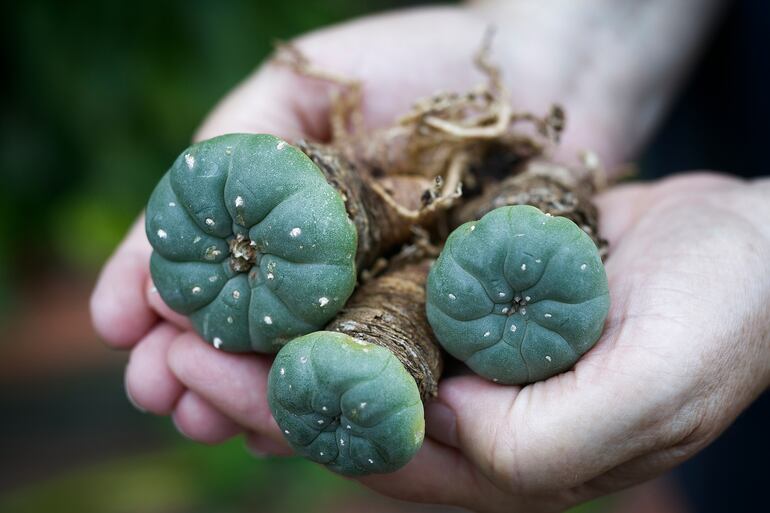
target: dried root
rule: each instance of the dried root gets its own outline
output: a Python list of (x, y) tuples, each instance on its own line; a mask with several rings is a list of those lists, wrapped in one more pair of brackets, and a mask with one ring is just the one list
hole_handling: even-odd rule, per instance
[(519, 171), (503, 181), (487, 187), (483, 194), (452, 211), (452, 226), (458, 226), (465, 222), (479, 219), (489, 212), (499, 207), (515, 205), (531, 205), (550, 215), (566, 217), (576, 224), (591, 237), (598, 249), (603, 260), (606, 256), (608, 249), (607, 241), (600, 236), (598, 227), (599, 219), (598, 211), (591, 197), (605, 186), (606, 180), (595, 158), (588, 157), (584, 168), (571, 168), (541, 159), (535, 159), (525, 162)]
[(317, 67), (297, 48), (292, 44), (278, 42), (276, 46), (275, 63), (289, 67), (299, 75), (334, 84), (337, 88), (331, 90), (331, 107), (329, 118), (332, 136), (332, 143), (339, 146), (345, 144), (355, 136), (363, 134), (362, 93), (362, 84), (358, 81)]
[(373, 216), (381, 226), (386, 223), (404, 228), (386, 228), (382, 243), (373, 241), (369, 251), (364, 233), (364, 255), (360, 262), (366, 266), (372, 265), (384, 249), (406, 241), (413, 227), (434, 225), (461, 197), (464, 184), (475, 184), (474, 170), (483, 172), (490, 160), (500, 159), (517, 161), (542, 155), (558, 142), (565, 123), (564, 111), (555, 105), (546, 116), (540, 117), (528, 112), (514, 112), (497, 67), (490, 63), (489, 54), (492, 32), (488, 31), (474, 62), (488, 80), (465, 94), (439, 93), (416, 102), (410, 111), (390, 127), (369, 133), (363, 131), (361, 82), (315, 67), (295, 46), (283, 44), (278, 47), (276, 62), (290, 67), (299, 74), (335, 84), (330, 114), (332, 142), (326, 146), (303, 142), (301, 146), (316, 162), (332, 159), (355, 171), (370, 196), (382, 204), (386, 214)]
[(474, 60), (476, 66), (486, 78), (486, 82), (465, 93), (442, 92), (417, 101), (409, 112), (398, 120), (396, 124), (378, 133), (365, 148), (365, 153), (375, 166), (393, 173), (418, 173), (429, 177), (446, 176), (454, 167), (457, 184), (470, 178), (469, 169), (481, 166), (490, 153), (503, 150), (520, 158), (528, 158), (542, 154), (558, 142), (565, 123), (564, 111), (555, 105), (546, 116), (540, 117), (528, 112), (515, 112), (512, 106), (498, 67), (490, 63), (489, 56), (492, 32), (490, 30)]
[(374, 264), (377, 258), (410, 239), (413, 228), (431, 225), (439, 215), (449, 210), (460, 196), (461, 169), (457, 164), (448, 169), (446, 182), (441, 176), (430, 178), (420, 174), (387, 172), (364, 158), (358, 144), (367, 138), (362, 129), (361, 83), (317, 68), (294, 46), (283, 44), (278, 47), (276, 62), (289, 66), (301, 75), (329, 82), (337, 86), (333, 93), (330, 120), (332, 139), (331, 144), (320, 144), (299, 140), (298, 145), (322, 170), (331, 184), (341, 193), (353, 221), (357, 226), (359, 238), (358, 267), (365, 270)]
[(443, 367), (441, 352), (425, 317), (425, 283), (432, 259), (423, 259), (417, 262), (400, 265), (391, 265), (384, 274), (360, 286), (337, 317), (327, 326), (327, 330), (340, 332), (360, 340), (387, 348), (396, 356), (416, 382), (423, 401), (436, 396), (438, 383)]
[[(551, 162), (546, 155), (558, 144), (565, 126), (565, 112), (557, 104), (544, 116), (514, 110), (498, 69), (489, 60), (491, 31), (475, 58), (475, 64), (487, 81), (463, 94), (442, 92), (420, 100), (391, 126), (366, 134), (363, 129), (362, 83), (317, 68), (292, 45), (280, 45), (276, 60), (303, 75), (336, 85), (330, 113), (331, 143), (324, 145), (301, 141), (300, 148), (316, 162), (343, 197), (359, 234), (359, 263), (362, 284), (327, 329), (388, 348), (414, 377), (423, 400), (435, 396), (442, 367), (441, 353), (425, 316), (425, 283), (431, 262), (436, 258), (449, 229), (505, 205), (530, 204), (550, 215), (564, 216), (572, 220), (592, 238), (604, 258), (608, 245), (598, 234), (598, 212), (590, 197), (605, 187), (607, 180), (594, 153), (585, 153), (581, 168), (568, 168)], [(463, 196), (464, 185), (481, 186), (479, 178), (484, 178), (483, 188), (477, 197)], [(499, 168), (505, 178), (495, 182), (493, 168)], [(387, 250), (401, 247), (398, 253)]]

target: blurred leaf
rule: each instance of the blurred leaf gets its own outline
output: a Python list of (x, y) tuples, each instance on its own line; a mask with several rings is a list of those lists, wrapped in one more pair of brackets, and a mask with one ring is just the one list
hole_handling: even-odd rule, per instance
[(0, 247), (8, 264), (30, 271), (64, 258), (95, 269), (117, 236), (140, 211), (155, 183), (190, 139), (199, 122), (224, 94), (257, 67), (269, 52), (275, 39), (287, 39), (303, 32), (386, 7), (418, 3), (404, 0), (331, 0), (324, 2), (285, 0), (281, 2), (178, 0), (163, 2), (147, 0), (104, 2), (89, 0), (62, 3), (51, 0), (31, 0), (9, 4), (0, 20), (0, 50), (9, 70), (0, 84), (4, 106), (0, 119), (0, 204), (0, 235), (6, 240)]
[(66, 262), (81, 268), (91, 269), (103, 262), (121, 239), (131, 221), (131, 216), (109, 202), (109, 198), (93, 195), (68, 198), (55, 209), (56, 215), (53, 221), (53, 237), (51, 247)]
[(343, 494), (356, 493), (357, 486), (314, 465), (295, 459), (254, 459), (244, 450), (242, 440), (238, 439), (216, 447), (208, 447), (186, 442), (171, 450), (128, 458), (85, 468), (67, 475), (14, 491), (0, 498), (0, 511), (19, 513), (57, 512), (142, 513), (189, 511), (245, 512), (250, 511), (292, 513), (319, 511)]
[(613, 511), (613, 503), (614, 501), (612, 497), (605, 497), (603, 498), (595, 499), (591, 501), (581, 504), (570, 509), (566, 513), (600, 513)]

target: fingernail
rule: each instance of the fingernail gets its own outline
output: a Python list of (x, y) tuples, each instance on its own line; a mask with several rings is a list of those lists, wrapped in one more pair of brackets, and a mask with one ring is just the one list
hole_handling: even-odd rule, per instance
[(132, 396), (127, 386), (124, 387), (126, 396), (130, 404), (137, 410), (142, 413), (147, 413), (147, 410), (141, 407)]
[(191, 440), (193, 439), (182, 429), (177, 421), (176, 416), (175, 414), (172, 414), (171, 417), (172, 422), (177, 431), (185, 438)]
[(251, 435), (246, 438), (245, 445), (247, 451), (256, 457), (261, 458), (290, 455), (291, 451), (285, 447), (285, 445), (277, 442), (265, 436), (255, 435)]
[(267, 453), (260, 450), (256, 448), (251, 446), (250, 444), (246, 443), (245, 446), (246, 450), (254, 457), (260, 459), (266, 458), (269, 456)]
[(454, 447), (458, 447), (457, 432), (456, 426), (457, 424), (456, 416), (453, 410), (443, 403), (436, 401), (430, 401), (426, 407), (426, 432), (429, 437), (442, 443)]
[(265, 443), (262, 440), (258, 441), (251, 440), (247, 438), (244, 445), (247, 451), (254, 457), (259, 459), (263, 459), (272, 455), (261, 446)]

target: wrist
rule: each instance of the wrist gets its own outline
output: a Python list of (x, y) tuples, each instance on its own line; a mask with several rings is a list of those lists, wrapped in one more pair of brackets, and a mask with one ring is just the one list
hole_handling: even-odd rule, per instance
[(470, 10), (498, 28), (494, 49), (500, 56), (495, 61), (515, 64), (504, 72), (508, 81), (527, 84), (515, 89), (514, 105), (545, 110), (553, 102), (564, 104), (568, 117), (561, 152), (565, 158), (587, 149), (596, 152), (609, 170), (632, 158), (649, 136), (663, 115), (719, 10), (720, 0), (668, 2), (663, 0), (641, 3), (631, 0), (593, 0), (577, 3), (567, 0), (539, 3), (520, 1), (476, 0), (468, 3)]

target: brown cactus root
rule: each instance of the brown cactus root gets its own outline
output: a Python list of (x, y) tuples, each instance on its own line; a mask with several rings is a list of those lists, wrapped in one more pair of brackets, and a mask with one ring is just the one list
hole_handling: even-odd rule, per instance
[[(385, 271), (361, 285), (338, 315), (326, 328), (387, 348), (395, 355), (416, 381), (423, 401), (435, 397), (443, 368), (442, 354), (425, 316), (425, 285), (428, 273), (437, 249), (429, 244), (423, 232), (413, 245), (407, 246), (391, 260)], [(587, 168), (576, 171), (545, 160), (533, 160), (524, 163), (518, 173), (498, 184), (489, 184), (483, 194), (453, 211), (451, 221), (456, 225), (472, 220), (476, 220), (495, 208), (509, 205), (526, 204), (537, 207), (547, 214), (565, 216), (574, 222), (591, 236), (602, 254), (606, 254), (607, 244), (598, 234), (598, 213), (590, 195), (602, 186), (596, 182), (597, 171)]]
[[(349, 216), (356, 228), (358, 236), (358, 249), (356, 257), (357, 269), (364, 270), (371, 266), (378, 257), (408, 241), (412, 236), (413, 226), (429, 225), (435, 218), (435, 213), (449, 209), (456, 196), (452, 195), (442, 196), (436, 190), (435, 182), (426, 178), (406, 175), (389, 177), (385, 182), (372, 177), (367, 167), (356, 164), (337, 147), (301, 141), (297, 145), (321, 170), (330, 184), (341, 194)], [(428, 202), (423, 201), (426, 195), (434, 200)]]
[(604, 187), (603, 175), (597, 166), (571, 169), (559, 164), (542, 159), (533, 159), (523, 163), (519, 171), (498, 183), (488, 184), (482, 194), (453, 210), (451, 214), (451, 224), (454, 228), (465, 222), (477, 220), (490, 211), (503, 206), (520, 205), (531, 205), (550, 215), (567, 217), (590, 236), (599, 250), (602, 260), (607, 256), (608, 244), (599, 234), (599, 213), (592, 199), (593, 195)]
[(443, 366), (441, 351), (428, 323), (425, 312), (425, 284), (432, 259), (423, 259), (416, 262), (393, 266), (378, 277), (366, 282), (358, 288), (345, 307), (327, 327), (327, 331), (334, 331), (387, 348), (397, 357), (416, 382), (423, 401), (435, 397)]
[[(321, 169), (342, 195), (359, 235), (358, 267), (364, 271), (381, 256), (407, 242), (416, 227), (430, 227), (460, 198), (463, 180), (473, 180), (470, 170), (489, 160), (491, 154), (503, 153), (516, 159), (529, 158), (541, 154), (557, 141), (564, 125), (564, 113), (557, 106), (543, 119), (529, 113), (514, 113), (507, 97), (497, 68), (488, 62), (489, 37), (474, 60), (489, 81), (465, 94), (439, 93), (415, 103), (412, 110), (390, 127), (366, 134), (362, 129), (361, 86), (359, 82), (316, 67), (292, 45), (280, 45), (274, 61), (290, 67), (298, 74), (328, 82), (335, 86), (329, 121), (333, 133), (330, 145), (301, 141), (298, 145)], [(523, 122), (535, 130), (521, 130), (518, 125)]]
[(493, 31), (488, 30), (474, 59), (475, 66), (487, 80), (464, 93), (442, 92), (417, 100), (409, 112), (399, 118), (395, 124), (379, 131), (359, 145), (359, 152), (376, 167), (395, 173), (417, 173), (429, 177), (444, 176), (448, 187), (454, 186), (446, 171), (455, 165), (460, 168), (459, 178), (464, 181), (472, 179), (468, 171), (475, 166), (483, 165), (492, 155), (500, 153), (522, 159), (544, 154), (557, 144), (565, 125), (564, 111), (556, 104), (546, 115), (541, 117), (526, 111), (518, 112), (514, 109), (503, 82), (499, 68), (491, 63), (490, 56)]
[(439, 214), (448, 210), (460, 195), (457, 184), (452, 190), (443, 186), (443, 180), (412, 173), (398, 173), (379, 167), (363, 158), (355, 141), (371, 137), (361, 129), (361, 86), (358, 82), (315, 67), (293, 45), (278, 45), (275, 62), (288, 66), (298, 74), (328, 82), (337, 87), (332, 94), (332, 103), (329, 121), (332, 132), (332, 140), (328, 145), (302, 140), (296, 144), (322, 171), (331, 185), (341, 194), (350, 218), (356, 227), (358, 237), (357, 268), (364, 272), (381, 256), (409, 241), (414, 227), (431, 226)]

